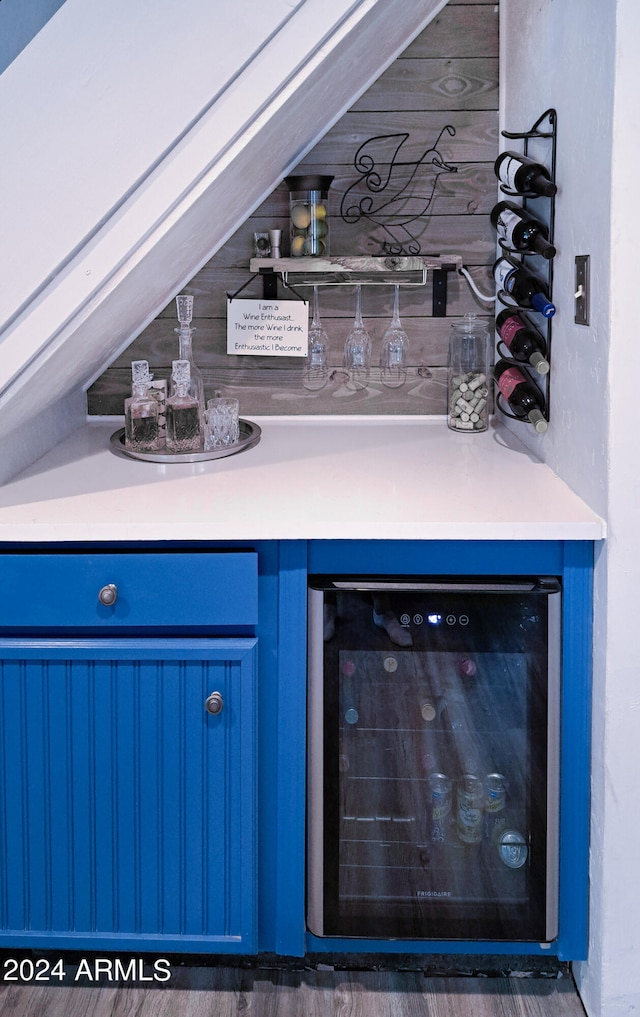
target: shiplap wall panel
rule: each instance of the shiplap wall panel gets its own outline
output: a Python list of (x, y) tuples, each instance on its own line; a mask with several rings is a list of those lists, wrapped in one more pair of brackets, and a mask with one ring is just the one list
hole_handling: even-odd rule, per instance
[(356, 111), (399, 110), (422, 110), (426, 100), (431, 110), (450, 111), (452, 99), (456, 101), (463, 95), (468, 109), (486, 109), (488, 103), (496, 99), (498, 83), (495, 77), (495, 59), (470, 59), (457, 57), (437, 60), (409, 59), (397, 60), (352, 108)]
[(424, 58), (498, 56), (498, 3), (482, 3), (467, 5), (459, 0), (452, 0), (433, 20), (428, 27), (403, 53), (402, 58), (411, 58), (419, 56)]
[[(440, 174), (431, 204), (415, 228), (423, 253), (460, 254), (477, 286), (485, 293), (492, 292), (491, 266), (495, 258), (495, 234), (488, 219), (498, 191), (492, 166), (498, 151), (498, 4), (459, 0), (445, 6), (438, 16), (301, 161), (295, 172), (333, 174), (330, 196), (331, 250), (333, 254), (380, 255), (386, 235), (382, 226), (363, 220), (348, 224), (339, 216), (342, 196), (359, 177), (353, 163), (358, 147), (374, 136), (408, 132), (401, 159), (416, 159), (436, 141), (447, 124), (456, 131), (441, 136), (437, 149), (456, 172)], [(253, 232), (288, 228), (288, 188), (282, 182), (184, 289), (195, 296), (194, 353), (203, 374), (208, 397), (217, 389), (239, 396), (242, 415), (314, 413), (445, 413), (446, 401), (446, 357), (451, 318), (471, 311), (492, 319), (491, 306), (478, 300), (460, 275), (449, 274), (447, 318), (433, 318), (431, 278), (424, 287), (401, 287), (400, 313), (410, 341), (408, 380), (401, 389), (384, 389), (376, 367), (383, 335), (392, 315), (393, 287), (363, 287), (363, 316), (373, 341), (373, 370), (368, 392), (355, 394), (345, 389), (341, 353), (353, 316), (356, 296), (353, 286), (320, 289), (321, 315), (329, 337), (330, 382), (319, 392), (307, 392), (302, 385), (304, 363), (301, 359), (226, 355), (226, 299), (249, 281), (248, 261), (253, 255)], [(147, 358), (156, 377), (167, 376), (177, 351), (175, 308), (173, 300), (89, 390), (90, 413), (122, 413), (123, 401), (130, 392), (130, 360)], [(242, 290), (242, 297), (262, 296), (262, 283), (256, 278)], [(300, 293), (310, 301), (312, 290), (306, 286)]]

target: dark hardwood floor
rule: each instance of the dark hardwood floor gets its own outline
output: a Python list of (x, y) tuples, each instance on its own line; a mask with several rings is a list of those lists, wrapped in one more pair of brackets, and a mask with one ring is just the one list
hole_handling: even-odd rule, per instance
[(418, 971), (271, 970), (226, 967), (172, 967), (170, 980), (161, 985), (110, 985), (59, 985), (5, 984), (0, 987), (0, 1011), (3, 1017), (176, 1017), (367, 1017), (584, 1017), (584, 1011), (571, 977), (465, 977), (431, 976)]

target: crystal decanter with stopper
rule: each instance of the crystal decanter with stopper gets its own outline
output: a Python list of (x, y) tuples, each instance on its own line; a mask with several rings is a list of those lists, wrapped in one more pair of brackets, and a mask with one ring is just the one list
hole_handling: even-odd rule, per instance
[(202, 435), (198, 402), (196, 398), (190, 394), (190, 363), (186, 360), (177, 360), (172, 362), (172, 389), (174, 393), (167, 401), (166, 424), (166, 448), (173, 453), (182, 453), (196, 451), (202, 449)]
[(193, 305), (194, 299), (192, 295), (183, 294), (176, 296), (176, 304), (179, 327), (175, 330), (179, 339), (179, 359), (188, 361), (190, 366), (190, 394), (198, 400), (200, 427), (204, 427), (204, 414), (206, 406), (204, 391), (203, 377), (194, 360), (192, 345), (193, 334), (196, 330), (191, 325), (193, 314)]
[(124, 408), (125, 414), (125, 446), (136, 451), (153, 451), (160, 448), (158, 409), (158, 402), (149, 394), (152, 378), (147, 360), (132, 362), (132, 396), (125, 400)]

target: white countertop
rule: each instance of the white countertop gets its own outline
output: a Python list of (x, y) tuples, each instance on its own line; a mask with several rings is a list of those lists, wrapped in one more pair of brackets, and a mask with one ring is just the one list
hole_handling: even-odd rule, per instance
[(333, 418), (254, 417), (263, 432), (258, 446), (233, 456), (191, 464), (159, 464), (123, 458), (110, 451), (109, 438), (122, 421), (92, 421), (0, 489), (0, 541), (208, 541), (280, 539), (406, 539), (598, 540), (605, 535), (604, 523), (550, 468), (536, 459), (507, 428), (498, 425), (481, 434), (461, 434), (449, 430), (443, 417)]

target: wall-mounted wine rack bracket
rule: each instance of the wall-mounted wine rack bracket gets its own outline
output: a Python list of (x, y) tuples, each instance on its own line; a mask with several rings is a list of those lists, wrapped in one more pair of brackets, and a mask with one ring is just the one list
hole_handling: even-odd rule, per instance
[[(533, 157), (530, 148), (533, 142), (548, 146), (548, 156), (543, 160), (536, 154), (535, 161), (543, 161), (549, 170), (552, 181), (556, 181), (557, 116), (555, 108), (550, 108), (543, 113), (527, 132), (501, 132), (504, 138), (521, 142), (524, 156)], [(533, 319), (531, 309), (517, 306), (503, 291), (498, 291), (497, 298), (503, 305), (526, 316), (533, 326), (544, 335), (547, 349), (547, 361), (552, 365), (551, 349), (552, 331), (552, 318), (543, 318), (544, 328), (539, 327), (539, 314)], [(550, 421), (550, 394), (553, 366), (543, 379), (524, 365), (503, 354), (500, 341), (496, 346), (500, 357), (525, 372), (527, 377), (541, 390), (545, 401), (544, 413), (546, 420)], [(555, 196), (543, 196), (532, 193), (519, 194), (500, 184), (500, 190), (507, 195), (521, 197), (523, 207), (527, 208), (530, 202), (547, 204), (548, 239), (553, 245), (555, 230)], [(540, 255), (529, 252), (516, 251), (507, 247), (501, 240), (500, 245), (510, 257), (519, 258), (524, 266), (529, 258), (542, 260)], [(546, 284), (549, 298), (553, 303), (553, 258), (543, 263), (546, 268)], [(505, 415), (522, 422), (522, 419), (509, 411), (496, 393), (495, 402), (498, 409)], [(537, 268), (532, 271), (539, 278), (543, 277)]]
[(432, 311), (433, 317), (446, 317), (448, 273), (458, 271), (462, 265), (461, 255), (387, 256), (382, 257), (364, 257), (251, 259), (250, 272), (260, 274), (263, 280), (263, 294), (265, 298), (276, 298), (278, 278), (287, 287), (296, 292), (295, 287), (313, 286), (360, 285), (382, 286), (386, 285), (423, 286), (427, 283), (428, 272), (432, 273), (433, 284)]

